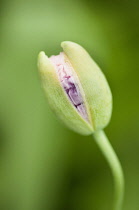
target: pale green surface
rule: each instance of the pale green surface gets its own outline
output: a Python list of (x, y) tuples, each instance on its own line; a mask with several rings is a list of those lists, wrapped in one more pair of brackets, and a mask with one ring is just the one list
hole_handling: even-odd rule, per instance
[(97, 65), (83, 47), (75, 43), (67, 41), (68, 42), (62, 42), (61, 46), (68, 57), (71, 63), (79, 78), (81, 84), (84, 91), (86, 100), (89, 108), (90, 114), (94, 128), (94, 130), (103, 129), (108, 123), (110, 119), (112, 110), (112, 95), (108, 84), (105, 77)]

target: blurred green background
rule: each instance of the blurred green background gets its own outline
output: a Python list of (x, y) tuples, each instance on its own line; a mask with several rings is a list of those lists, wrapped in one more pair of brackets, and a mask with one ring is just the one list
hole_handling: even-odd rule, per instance
[(138, 63), (139, 57), (139, 2), (134, 0), (113, 1), (107, 0), (66, 0), (42, 0), (38, 1), (32, 0), (2, 0), (0, 3), (0, 64), (1, 68), (0, 91), (1, 102), (0, 107), (1, 114), (0, 119), (1, 124), (0, 141), (0, 209), (3, 210), (72, 210), (106, 210), (111, 209), (113, 194), (113, 184), (110, 170), (105, 160), (91, 137), (84, 137), (70, 131), (57, 121), (50, 110), (48, 106), (42, 90), (37, 69), (37, 56), (40, 50), (44, 50), (48, 56), (59, 53), (61, 49), (60, 45), (61, 41), (68, 40), (76, 42), (84, 46), (94, 59), (100, 65), (108, 80), (113, 94), (114, 104), (112, 119), (109, 125), (105, 130), (122, 163), (125, 175), (126, 185), (124, 206), (124, 210), (139, 210), (139, 201), (138, 197), (139, 193), (139, 119), (139, 84), (138, 80), (139, 76), (139, 67)]

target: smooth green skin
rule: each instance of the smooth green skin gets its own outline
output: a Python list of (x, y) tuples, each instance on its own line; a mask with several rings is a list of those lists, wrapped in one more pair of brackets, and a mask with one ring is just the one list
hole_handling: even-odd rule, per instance
[(87, 103), (89, 107), (92, 120), (94, 128), (94, 130), (103, 129), (109, 122), (111, 117), (112, 109), (112, 95), (107, 81), (104, 75), (100, 69), (84, 48), (77, 44), (72, 42), (66, 41), (61, 43), (61, 47), (62, 45), (63, 50), (69, 59), (72, 65), (78, 76), (83, 89), (85, 93)]
[(66, 41), (61, 44), (63, 50), (71, 64), (78, 77), (82, 93), (83, 93), (86, 107), (87, 109), (90, 122), (89, 123), (82, 118), (74, 106), (73, 106), (61, 85), (53, 65), (44, 52), (40, 52), (38, 59), (38, 66), (43, 84), (43, 87), (45, 91), (49, 104), (51, 108), (61, 121), (67, 126), (71, 129), (83, 135), (89, 135), (95, 131), (99, 129), (103, 129), (108, 123), (110, 119), (112, 110), (112, 97), (110, 89), (105, 77), (99, 68), (93, 60), (85, 50), (79, 45), (72, 42)]
[(93, 134), (94, 139), (96, 142), (102, 153), (106, 159), (111, 169), (113, 176), (114, 180), (115, 192), (113, 206), (112, 210), (121, 210), (122, 208), (124, 193), (124, 177), (122, 167), (120, 162), (115, 152), (108, 139), (103, 130), (99, 130)]

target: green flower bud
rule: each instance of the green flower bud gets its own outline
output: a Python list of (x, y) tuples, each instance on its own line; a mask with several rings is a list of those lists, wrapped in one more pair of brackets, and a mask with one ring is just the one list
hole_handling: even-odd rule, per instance
[(38, 59), (38, 66), (40, 73), (44, 89), (50, 106), (53, 111), (64, 124), (71, 129), (81, 134), (85, 135), (89, 135), (97, 130), (102, 129), (107, 125), (110, 119), (112, 110), (112, 95), (109, 86), (105, 77), (97, 65), (86, 51), (79, 45), (70, 41), (66, 41), (61, 44), (63, 52), (56, 56), (47, 57), (44, 52), (40, 52)]

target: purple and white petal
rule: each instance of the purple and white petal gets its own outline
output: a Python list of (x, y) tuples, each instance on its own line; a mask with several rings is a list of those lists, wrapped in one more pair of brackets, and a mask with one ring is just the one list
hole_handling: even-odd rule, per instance
[(64, 89), (70, 100), (73, 105), (84, 119), (88, 121), (88, 117), (85, 105), (83, 99), (82, 95), (81, 94), (79, 89), (78, 82), (74, 77), (72, 72), (71, 65), (67, 62), (65, 62), (64, 57), (64, 53), (60, 53), (60, 55), (54, 56), (52, 56), (49, 58), (55, 67), (56, 70), (60, 81), (62, 86)]

